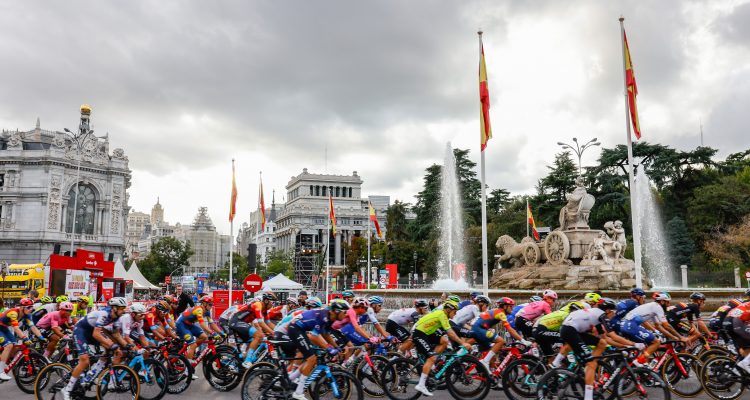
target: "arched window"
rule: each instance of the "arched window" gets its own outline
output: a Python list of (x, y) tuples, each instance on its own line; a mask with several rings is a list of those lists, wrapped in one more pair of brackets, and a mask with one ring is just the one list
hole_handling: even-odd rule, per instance
[(341, 197), (341, 188), (337, 186), (335, 189), (336, 197)]
[[(74, 209), (75, 211), (75, 233), (82, 234), (94, 234), (95, 218), (95, 206), (96, 196), (94, 191), (89, 185), (78, 185), (72, 187), (69, 193), (69, 197), (66, 216), (66, 233), (72, 233), (73, 229)], [(78, 187), (77, 207), (76, 205), (76, 187)]]
[(309, 190), (309, 195), (312, 196), (313, 196), (314, 192), (314, 190), (313, 185), (310, 185)]
[(320, 196), (320, 187), (321, 186), (317, 185), (315, 187), (315, 196)]
[(349, 187), (348, 191), (349, 193), (348, 192), (350, 199), (352, 196), (352, 187)]

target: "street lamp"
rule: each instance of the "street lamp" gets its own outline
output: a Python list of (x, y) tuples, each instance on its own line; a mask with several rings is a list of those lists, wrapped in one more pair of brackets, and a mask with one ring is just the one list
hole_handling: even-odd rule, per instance
[(93, 135), (94, 131), (89, 129), (89, 117), (91, 112), (91, 108), (85, 104), (80, 107), (81, 115), (81, 120), (78, 132), (75, 133), (64, 127), (64, 131), (72, 142), (76, 146), (77, 162), (76, 187), (74, 201), (73, 214), (73, 218), (71, 230), (71, 235), (70, 256), (73, 257), (75, 237), (78, 200), (80, 183), (81, 151), (84, 145), (89, 139), (89, 137)]
[(579, 170), (579, 177), (581, 174), (581, 160), (583, 152), (588, 148), (592, 146), (599, 146), (602, 144), (596, 140), (598, 138), (594, 138), (584, 144), (579, 146), (578, 140), (575, 137), (572, 139), (575, 144), (575, 147), (569, 144), (561, 142), (556, 143), (564, 149), (569, 149), (576, 153), (578, 158)]
[(417, 265), (417, 261), (418, 255), (416, 251), (414, 251), (413, 254), (414, 265), (413, 276), (414, 282), (416, 285), (417, 281), (417, 273), (416, 269)]

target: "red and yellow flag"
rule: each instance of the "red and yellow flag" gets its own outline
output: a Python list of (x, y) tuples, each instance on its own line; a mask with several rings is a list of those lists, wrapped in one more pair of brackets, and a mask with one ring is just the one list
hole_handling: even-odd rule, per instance
[(260, 180), (259, 199), (259, 210), (260, 228), (261, 232), (264, 232), (265, 230), (266, 219), (265, 210), (264, 195), (263, 190), (262, 179)]
[(636, 98), (638, 93), (633, 67), (626, 35), (623, 29), (624, 52), (626, 83), (630, 115), (634, 133), (637, 139), (641, 139), (641, 134), (636, 102)]
[(332, 197), (333, 196), (329, 195), (329, 217), (331, 225), (331, 227), (334, 237), (336, 234), (336, 219), (333, 202)]
[(235, 171), (234, 160), (232, 160), (232, 185), (230, 202), (229, 217), (229, 221), (232, 222), (235, 216), (236, 212), (237, 188), (236, 189)]
[(382, 237), (382, 233), (377, 218), (375, 210), (371, 203), (371, 202), (368, 201), (369, 209), (369, 217), (371, 221), (374, 225), (376, 230), (377, 237), (380, 238)]
[(480, 135), (481, 151), (485, 150), (488, 141), (492, 136), (489, 111), (490, 105), (490, 98), (489, 96), (487, 74), (483, 46), (480, 35), (480, 54), (479, 77), (480, 110)]
[(532, 213), (531, 209), (530, 204), (527, 203), (527, 216), (528, 224), (531, 226), (533, 234), (533, 235), (536, 241), (540, 240), (539, 234), (535, 225), (535, 222)]

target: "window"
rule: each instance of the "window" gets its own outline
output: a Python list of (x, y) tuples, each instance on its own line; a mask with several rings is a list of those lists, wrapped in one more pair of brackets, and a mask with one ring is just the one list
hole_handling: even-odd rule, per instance
[[(70, 189), (66, 216), (67, 220), (66, 225), (66, 233), (72, 233), (75, 219), (75, 233), (84, 234), (94, 234), (95, 214), (95, 206), (96, 196), (92, 188), (87, 185), (75, 185)], [(76, 188), (78, 188), (78, 194), (76, 202)]]
[(311, 185), (310, 184), (309, 191), (309, 195), (312, 196), (313, 196), (314, 191), (314, 187)]
[(339, 187), (334, 188), (336, 189), (335, 194), (336, 192), (336, 197), (341, 197), (341, 188)]
[(325, 186), (323, 186), (322, 189), (322, 196), (325, 196), (323, 197), (327, 196), (326, 191), (327, 191), (327, 187)]
[(320, 192), (320, 187), (321, 186), (317, 185), (315, 187), (315, 196), (319, 196), (321, 195)]
[(350, 198), (353, 197), (352, 194), (352, 189), (353, 188), (349, 187), (349, 196)]
[(0, 174), (0, 187), (3, 187), (4, 185), (4, 178), (5, 174)]

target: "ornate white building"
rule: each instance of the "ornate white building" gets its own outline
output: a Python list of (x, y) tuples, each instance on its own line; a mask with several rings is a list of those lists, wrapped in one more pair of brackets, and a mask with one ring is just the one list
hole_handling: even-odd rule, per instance
[(110, 152), (108, 134), (98, 138), (90, 128), (91, 107), (82, 105), (79, 128), (77, 133), (42, 130), (38, 119), (35, 129), (28, 131), (13, 131), (3, 130), (0, 134), (0, 259), (12, 263), (32, 263), (45, 262), (58, 244), (62, 252), (69, 250), (73, 238), (75, 247), (105, 253), (105, 257), (121, 257), (125, 247), (126, 222), (129, 208), (127, 203), (131, 174), (124, 151), (118, 148)]

